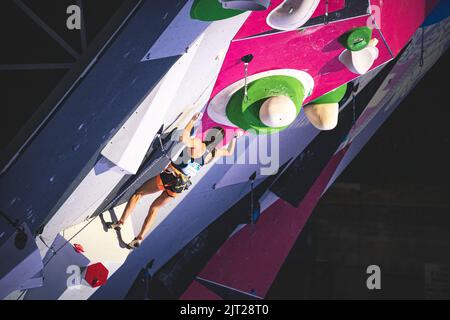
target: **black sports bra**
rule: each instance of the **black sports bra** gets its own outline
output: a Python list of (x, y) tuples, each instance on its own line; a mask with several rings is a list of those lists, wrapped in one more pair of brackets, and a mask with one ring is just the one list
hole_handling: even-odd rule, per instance
[(205, 161), (206, 157), (211, 153), (211, 154), (214, 159), (216, 150), (215, 148), (209, 152), (208, 148), (207, 151), (200, 157), (196, 158), (190, 157), (189, 161), (185, 161), (185, 150), (182, 151), (182, 152), (175, 162), (172, 162), (172, 165), (177, 169), (187, 176), (191, 177), (195, 176), (202, 167), (206, 164)]

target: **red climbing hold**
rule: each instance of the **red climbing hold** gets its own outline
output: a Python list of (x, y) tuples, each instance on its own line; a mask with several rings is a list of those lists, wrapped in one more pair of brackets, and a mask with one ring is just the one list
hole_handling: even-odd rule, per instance
[(79, 244), (75, 244), (73, 245), (76, 252), (79, 253), (83, 253), (85, 252), (83, 246)]
[(86, 270), (85, 277), (85, 279), (93, 288), (101, 286), (105, 284), (106, 284), (109, 272), (107, 268), (101, 263), (94, 263), (96, 264), (89, 265)]

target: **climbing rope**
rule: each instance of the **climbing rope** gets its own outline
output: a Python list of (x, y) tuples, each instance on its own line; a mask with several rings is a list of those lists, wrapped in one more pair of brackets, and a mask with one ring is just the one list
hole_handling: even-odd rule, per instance
[[(162, 133), (158, 133), (154, 139), (157, 139), (161, 151), (161, 155), (152, 161), (150, 165), (138, 175), (136, 179), (110, 201), (105, 207), (106, 208), (111, 206), (119, 199), (131, 189), (135, 184), (134, 182), (138, 181), (141, 179), (152, 169), (159, 163), (161, 159), (165, 158), (171, 160), (170, 156), (168, 154), (168, 150), (166, 149), (162, 140)], [(53, 246), (49, 246), (41, 235), (38, 237), (43, 244), (50, 250), (52, 255), (44, 262), (44, 269), (57, 254), (61, 250), (75, 238), (83, 231), (94, 221), (100, 216), (98, 215), (89, 221), (77, 232), (71, 237), (64, 242), (59, 248), (55, 249)], [(215, 82), (211, 81), (201, 93), (199, 97), (193, 103), (194, 107), (197, 106), (200, 101), (208, 91)], [(90, 205), (88, 209), (85, 210), (81, 216), (89, 210), (92, 205)], [(95, 200), (92, 204), (96, 203), (100, 198)], [(155, 141), (153, 139), (152, 146)], [(21, 296), (26, 292), (24, 291)]]
[(245, 76), (244, 85), (244, 101), (247, 102), (248, 100), (248, 63), (244, 63), (244, 78)]
[(240, 61), (244, 62), (244, 102), (247, 102), (248, 100), (248, 69), (249, 63), (253, 60), (253, 56), (252, 54), (248, 54), (248, 55), (242, 57)]

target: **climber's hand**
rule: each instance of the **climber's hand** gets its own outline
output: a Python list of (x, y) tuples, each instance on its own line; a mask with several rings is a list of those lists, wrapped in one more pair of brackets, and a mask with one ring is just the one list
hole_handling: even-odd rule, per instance
[(203, 114), (200, 112), (198, 112), (194, 114), (192, 118), (192, 121), (195, 121), (193, 122), (197, 121), (197, 120), (202, 118)]

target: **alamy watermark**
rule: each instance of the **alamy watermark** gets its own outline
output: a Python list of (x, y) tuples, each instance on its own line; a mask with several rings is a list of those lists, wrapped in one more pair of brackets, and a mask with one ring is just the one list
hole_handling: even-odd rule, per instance
[(81, 28), (81, 21), (82, 17), (81, 12), (81, 8), (77, 5), (71, 5), (67, 7), (66, 12), (69, 16), (68, 16), (66, 21), (66, 25), (69, 30), (80, 30)]

